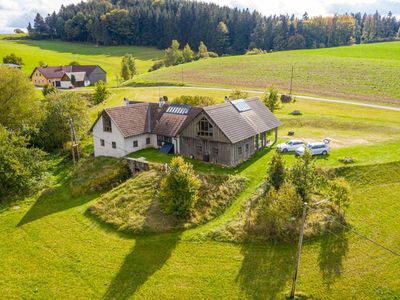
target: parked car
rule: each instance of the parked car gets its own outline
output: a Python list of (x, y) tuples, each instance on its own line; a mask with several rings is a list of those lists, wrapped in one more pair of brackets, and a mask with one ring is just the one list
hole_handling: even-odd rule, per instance
[(308, 143), (306, 146), (300, 147), (299, 148), (295, 150), (296, 155), (302, 155), (305, 153), (306, 149), (310, 150), (311, 154), (314, 155), (327, 155), (330, 151), (329, 143), (323, 142), (315, 142), (313, 143)]
[(279, 144), (277, 146), (277, 151), (278, 151), (282, 153), (292, 152), (301, 147), (305, 147), (305, 143), (303, 141), (299, 140), (289, 140), (288, 142)]

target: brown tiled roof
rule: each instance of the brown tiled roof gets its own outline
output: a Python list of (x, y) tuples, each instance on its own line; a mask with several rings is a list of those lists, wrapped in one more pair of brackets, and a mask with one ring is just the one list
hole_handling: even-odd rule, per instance
[(37, 70), (41, 72), (43, 76), (50, 79), (51, 78), (61, 78), (65, 73), (78, 72), (85, 72), (88, 76), (99, 66), (95, 65), (73, 65), (71, 66), (51, 66), (37, 67)]
[(233, 144), (243, 140), (278, 127), (281, 123), (258, 98), (243, 100), (247, 105), (246, 110), (240, 111), (230, 102), (228, 102), (203, 108), (195, 107), (189, 107), (188, 112), (182, 112), (173, 113), (173, 109), (168, 110), (168, 104), (160, 109), (157, 103), (153, 103), (130, 101), (128, 106), (124, 106), (105, 109), (103, 112), (108, 114), (120, 130), (124, 137), (128, 137), (148, 133), (174, 137), (180, 134), (183, 129), (200, 113), (204, 110), (209, 117), (220, 129)]
[(103, 111), (108, 114), (120, 130), (124, 137), (128, 137), (151, 132), (155, 125), (156, 120), (160, 111), (156, 103), (138, 103), (131, 105), (127, 106), (108, 108)]
[(268, 109), (257, 97), (249, 99), (243, 101), (248, 104), (250, 109), (245, 111), (238, 111), (231, 102), (225, 102), (221, 104), (205, 107), (204, 110), (210, 118), (233, 144), (261, 133), (275, 128), (281, 125), (281, 123)]
[(163, 112), (161, 116), (157, 122), (153, 132), (159, 135), (169, 136), (173, 137), (178, 135), (202, 110), (202, 108), (192, 107), (187, 114), (178, 114), (166, 112)]

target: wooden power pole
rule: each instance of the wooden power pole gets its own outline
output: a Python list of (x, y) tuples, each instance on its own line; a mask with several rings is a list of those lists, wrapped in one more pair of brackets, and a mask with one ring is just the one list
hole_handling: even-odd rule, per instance
[(304, 229), (306, 216), (307, 212), (307, 203), (305, 202), (303, 207), (303, 211), (302, 220), (300, 231), (299, 238), (297, 253), (296, 259), (295, 270), (293, 279), (291, 292), (290, 297), (290, 299), (294, 299), (295, 295), (296, 286), (298, 275), (298, 271), (300, 263), (301, 252), (304, 233)]
[(74, 165), (80, 158), (78, 144), (76, 136), (76, 132), (75, 130), (74, 123), (71, 117), (70, 118), (70, 124), (71, 142), (71, 148), (73, 159)]

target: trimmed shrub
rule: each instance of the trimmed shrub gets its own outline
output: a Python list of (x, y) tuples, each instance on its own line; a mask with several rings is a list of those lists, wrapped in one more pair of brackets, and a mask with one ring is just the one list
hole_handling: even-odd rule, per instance
[(164, 61), (160, 60), (158, 61), (156, 61), (148, 71), (151, 72), (159, 69), (163, 67), (164, 65)]
[(198, 195), (201, 182), (194, 172), (193, 167), (190, 163), (186, 163), (182, 157), (176, 157), (172, 159), (169, 169), (166, 175), (162, 180), (160, 186), (160, 191), (158, 197), (159, 201), (163, 207), (164, 211), (169, 214), (173, 214), (180, 218), (185, 218), (189, 217), (198, 199)]

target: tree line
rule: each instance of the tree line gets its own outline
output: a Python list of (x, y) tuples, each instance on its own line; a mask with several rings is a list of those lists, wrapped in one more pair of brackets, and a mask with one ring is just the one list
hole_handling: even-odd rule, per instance
[(230, 8), (201, 2), (170, 0), (159, 1), (149, 0), (95, 0), (61, 7), (59, 11), (43, 17), (37, 13), (33, 26), (29, 23), (28, 30), (30, 38), (43, 39), (60, 39), (70, 41), (90, 42), (100, 45), (119, 45), (126, 44), (167, 48), (173, 39), (178, 40), (183, 44), (199, 45), (202, 40), (213, 51), (220, 55), (244, 53), (248, 49), (257, 48), (270, 51), (292, 49), (329, 47), (359, 43), (393, 40), (399, 36), (400, 22), (389, 12), (385, 17), (377, 12), (371, 15), (359, 13), (355, 13), (322, 17), (309, 17), (306, 12), (301, 18), (285, 15), (262, 16), (258, 11), (251, 12), (247, 9)]

